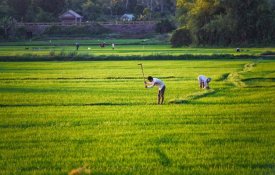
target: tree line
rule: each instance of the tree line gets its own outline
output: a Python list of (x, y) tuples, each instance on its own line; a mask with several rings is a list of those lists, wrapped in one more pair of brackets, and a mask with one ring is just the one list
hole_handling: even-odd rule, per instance
[(275, 0), (0, 0), (0, 38), (7, 38), (12, 28), (16, 22), (55, 22), (59, 20), (58, 16), (69, 9), (72, 9), (84, 17), (84, 21), (105, 21), (117, 19), (125, 13), (132, 13), (136, 16), (136, 20), (154, 20), (167, 19), (160, 22), (157, 28), (159, 33), (169, 32), (174, 29), (173, 19), (175, 19), (177, 28), (173, 33), (171, 39), (172, 46), (193, 45), (207, 45), (218, 46), (241, 45), (264, 45), (275, 44)]
[(108, 20), (116, 18), (120, 16), (125, 13), (130, 13), (135, 14), (137, 20), (147, 20), (174, 15), (175, 11), (176, 0), (0, 0), (0, 16), (10, 16), (18, 21), (29, 22), (47, 22), (58, 21), (58, 16), (62, 13), (69, 9), (71, 9), (84, 16), (84, 20), (90, 21), (103, 20)]
[(241, 44), (245, 45), (254, 44), (258, 45), (261, 44), (268, 44), (275, 43), (275, 0), (177, 0), (177, 17), (181, 27), (175, 32), (172, 38), (172, 42), (174, 46), (189, 45), (189, 44), (200, 45), (236, 45)]

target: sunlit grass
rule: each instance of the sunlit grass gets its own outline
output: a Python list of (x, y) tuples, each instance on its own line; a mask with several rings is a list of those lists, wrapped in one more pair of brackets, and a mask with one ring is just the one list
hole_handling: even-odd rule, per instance
[(0, 46), (0, 56), (21, 56), (32, 55), (41, 56), (56, 55), (54, 56), (76, 54), (80, 55), (101, 56), (150, 56), (154, 55), (159, 56), (168, 56), (191, 55), (224, 55), (228, 54), (233, 55), (245, 55), (258, 56), (267, 51), (275, 52), (275, 48), (245, 48), (240, 52), (236, 52), (234, 48), (193, 48), (189, 47), (177, 48), (173, 48), (169, 45), (144, 45), (140, 44), (136, 45), (124, 45), (117, 44), (114, 51), (109, 44), (105, 48), (101, 48), (97, 45), (81, 45), (77, 53), (73, 42), (69, 46), (51, 46), (47, 45), (23, 46)]
[[(86, 165), (90, 167), (92, 174), (265, 174), (273, 174), (275, 170), (274, 160), (275, 144), (274, 75), (274, 61), (254, 60), (218, 60), (214, 61), (203, 60), (199, 61), (143, 61), (145, 76), (151, 75), (162, 79), (167, 86), (165, 105), (156, 105), (157, 95), (157, 88), (149, 89), (144, 88), (141, 71), (137, 61), (76, 62), (12, 62), (0, 64), (0, 174), (66, 174), (73, 169)], [(199, 89), (197, 78), (201, 74), (214, 78), (210, 84), (211, 92)], [(239, 74), (239, 81), (246, 83), (244, 87), (237, 86), (234, 79), (228, 77), (235, 73)], [(189, 103), (168, 104), (168, 100), (187, 99)], [(250, 69), (244, 69), (248, 64), (256, 64)]]

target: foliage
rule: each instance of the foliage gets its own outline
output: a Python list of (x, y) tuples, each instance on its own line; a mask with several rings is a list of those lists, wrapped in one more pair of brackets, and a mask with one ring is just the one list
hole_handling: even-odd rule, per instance
[(97, 35), (106, 33), (110, 32), (108, 30), (100, 25), (96, 24), (92, 24), (94, 25), (82, 26), (72, 26), (68, 27), (60, 26), (52, 26), (46, 29), (47, 30), (43, 33), (46, 35), (53, 36), (80, 36), (84, 35), (89, 36)]
[(11, 10), (7, 2), (7, 0), (1, 0), (0, 3), (0, 16), (2, 17), (7, 15), (11, 13)]
[(81, 6), (82, 10), (82, 15), (88, 20), (93, 21), (97, 20), (100, 16), (101, 15), (97, 15), (101, 13), (102, 8), (102, 4), (97, 1), (88, 1), (84, 2)]
[(140, 18), (140, 20), (151, 20), (152, 16), (152, 12), (151, 9), (147, 8), (144, 8), (144, 9)]
[(192, 40), (191, 35), (189, 30), (185, 28), (180, 28), (173, 32), (171, 39), (171, 43), (173, 47), (187, 46), (191, 44), (192, 42)]
[(3, 33), (2, 34), (2, 35), (4, 39), (8, 39), (15, 27), (15, 21), (12, 17), (4, 16), (5, 17), (1, 17), (0, 20), (0, 31), (1, 29)]
[(153, 13), (164, 13), (170, 15), (174, 13), (175, 9), (175, 0), (167, 0), (169, 1), (157, 0), (151, 1), (150, 3), (145, 1), (139, 0), (57, 0), (17, 0), (0, 0), (0, 16), (11, 16), (18, 21), (33, 22), (43, 22), (58, 21), (58, 16), (62, 13), (69, 9), (73, 10), (84, 16), (84, 20), (90, 21), (99, 20), (107, 18), (107, 19), (111, 20), (120, 16), (125, 13), (133, 13), (137, 16), (142, 15), (143, 9), (148, 8)]
[(17, 27), (15, 30), (15, 37), (17, 37), (19, 39), (25, 39), (26, 37), (27, 29), (24, 27)]
[(169, 19), (166, 19), (162, 20), (156, 24), (156, 32), (161, 33), (167, 33), (172, 31), (176, 28), (174, 23), (173, 22), (168, 20)]
[(184, 0), (177, 1), (178, 13), (178, 18), (182, 26), (184, 26), (190, 30), (192, 37), (192, 43), (199, 45), (224, 45), (258, 43), (265, 43), (267, 44), (274, 43), (275, 29), (275, 6), (273, 1), (265, 0), (248, 0), (244, 1), (234, 0), (196, 0), (192, 1)]

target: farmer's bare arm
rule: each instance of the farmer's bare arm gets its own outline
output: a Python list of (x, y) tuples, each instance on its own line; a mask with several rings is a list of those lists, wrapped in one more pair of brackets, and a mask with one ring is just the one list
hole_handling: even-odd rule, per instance
[(150, 82), (146, 82), (145, 80), (144, 84), (145, 82), (145, 88), (152, 88), (154, 85), (153, 81), (152, 83)]

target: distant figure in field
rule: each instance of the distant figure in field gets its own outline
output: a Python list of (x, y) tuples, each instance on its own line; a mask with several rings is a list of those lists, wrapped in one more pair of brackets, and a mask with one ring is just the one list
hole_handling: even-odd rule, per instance
[(102, 48), (104, 48), (106, 43), (104, 42), (105, 43), (101, 43), (98, 45)]
[(211, 78), (207, 78), (207, 77), (203, 75), (200, 75), (199, 77), (198, 75), (198, 79), (200, 88), (206, 89), (210, 89), (209, 84), (211, 82)]
[[(153, 78), (152, 76), (149, 76), (148, 79), (149, 82), (145, 82), (147, 81), (143, 82), (145, 83), (145, 88), (151, 88), (155, 86), (158, 86), (159, 89), (158, 94), (158, 104), (163, 104), (164, 100), (164, 95), (166, 87), (164, 83), (164, 82), (157, 78)], [(148, 85), (150, 86), (147, 86)]]
[(236, 52), (240, 52), (240, 48), (236, 48)]
[(80, 44), (78, 43), (76, 43), (76, 48), (77, 52), (80, 46)]
[(113, 42), (112, 44), (112, 48), (114, 51), (115, 47), (115, 44)]

